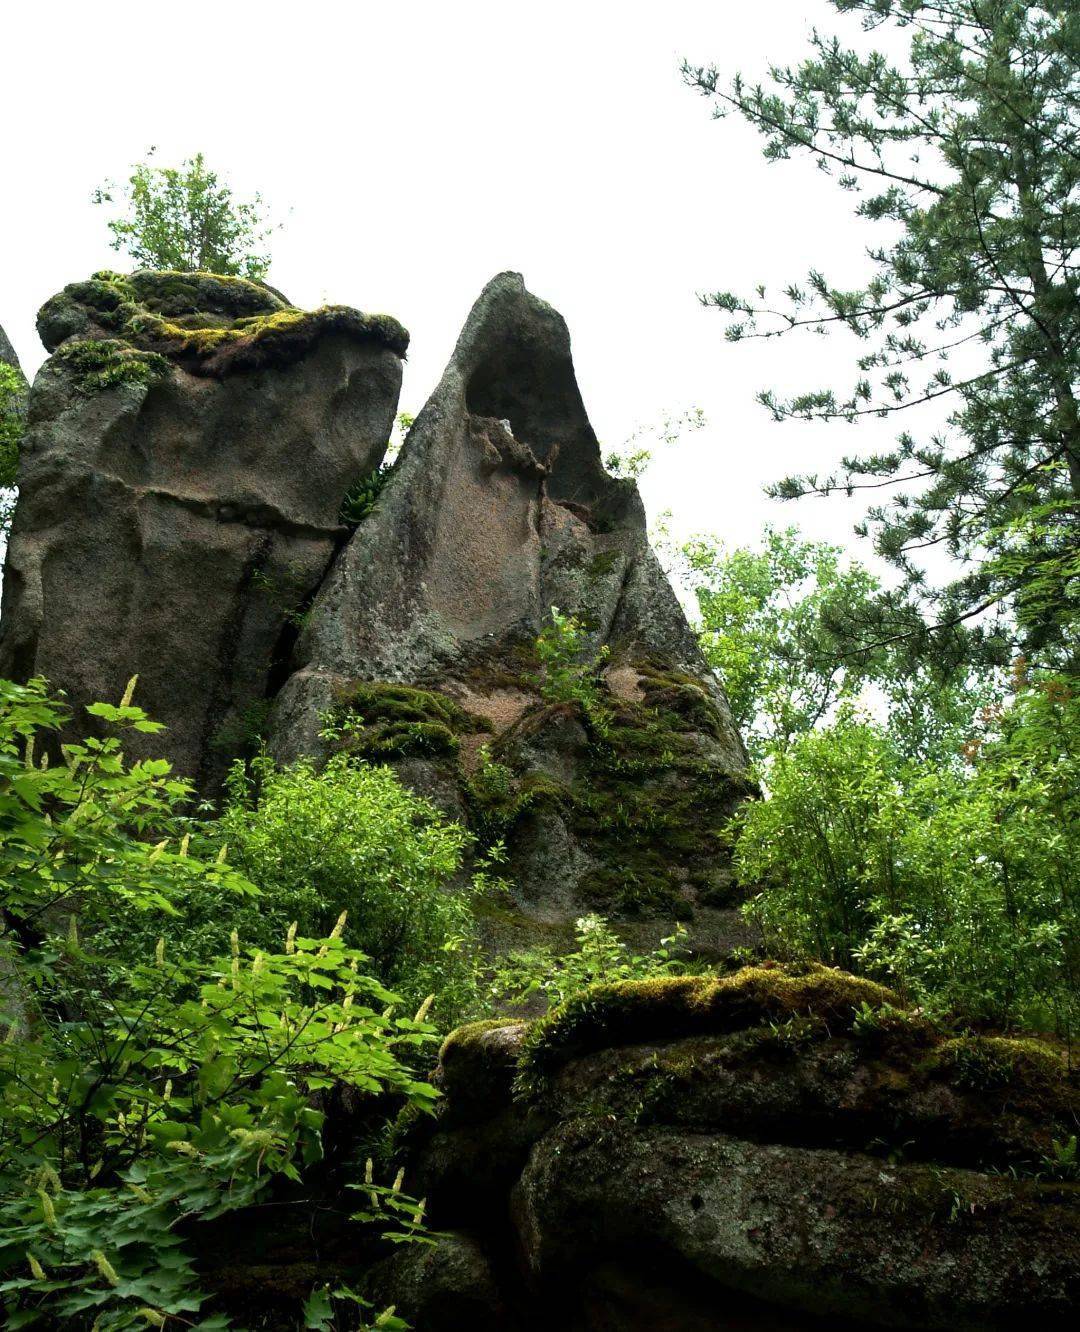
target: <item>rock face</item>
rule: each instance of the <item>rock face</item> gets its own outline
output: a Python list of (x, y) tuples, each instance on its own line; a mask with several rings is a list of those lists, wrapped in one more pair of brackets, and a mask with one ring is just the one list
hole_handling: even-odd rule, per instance
[[(439, 1076), (447, 1099), (434, 1126), (415, 1129), (408, 1187), (428, 1197), (431, 1223), (502, 1275), (501, 1308), (520, 1311), (497, 1324), (504, 1329), (556, 1326), (579, 1329), (811, 1328), (827, 1317), (830, 1326), (965, 1329), (1068, 1326), (1080, 1294), (1080, 1184), (1054, 1179), (1052, 1146), (1076, 1132), (1080, 1086), (1059, 1052), (1036, 1041), (983, 1036), (948, 1039), (879, 987), (821, 966), (798, 969), (764, 965), (725, 976), (631, 982), (595, 990), (535, 1025), (486, 1023), (460, 1029), (444, 1045)], [(399, 1270), (382, 1289), (423, 1332), (429, 1325), (413, 1273)]]
[[(277, 698), (271, 744), (282, 760), (323, 750), (320, 717), (337, 717), (340, 746), (399, 766), (400, 775), (475, 828), (483, 842), (503, 838), (510, 849), (518, 921), (557, 926), (590, 908), (630, 917), (695, 916), (729, 904), (731, 890), (719, 834), (736, 803), (747, 794), (745, 758), (727, 703), (647, 542), (643, 509), (634, 483), (607, 475), (575, 381), (566, 324), (553, 309), (527, 292), (519, 275), (505, 272), (487, 285), (467, 321), (442, 380), (418, 417), (371, 513), (359, 525), (319, 591), (297, 645), (295, 670)], [(536, 643), (554, 606), (581, 623), (578, 663), (599, 674), (592, 700), (555, 696), (542, 685)]]
[[(0, 624), (0, 674), (48, 677), (75, 705), (119, 699), (130, 676), (140, 675), (137, 701), (168, 728), (145, 752), (163, 750), (203, 794), (215, 794), (228, 763), (265, 726), (278, 759), (325, 755), (331, 744), (396, 767), (399, 776), (474, 829), (480, 849), (505, 842), (516, 901), (487, 922), (494, 942), (564, 928), (588, 909), (664, 931), (674, 917), (693, 920), (696, 942), (723, 950), (735, 912), (722, 830), (748, 791), (745, 756), (724, 696), (647, 541), (643, 509), (634, 483), (607, 475), (576, 384), (565, 321), (511, 273), (493, 279), (471, 312), (446, 371), (391, 470), (379, 470), (394, 416), (407, 335), (394, 320), (335, 306), (304, 314), (266, 285), (199, 273), (99, 274), (56, 295), (39, 312), (38, 329), (52, 355), (33, 387)], [(577, 626), (560, 636), (554, 607)], [(338, 738), (323, 738), (329, 712)]]
[(130, 675), (139, 674), (138, 702), (169, 729), (146, 748), (166, 751), (178, 770), (210, 793), (263, 714), (281, 678), (301, 616), (346, 534), (338, 515), (347, 492), (382, 460), (395, 413), (407, 334), (394, 321), (335, 307), (305, 315), (262, 284), (198, 274), (140, 273), (125, 279), (108, 273), (69, 287), (43, 307), (38, 327), (52, 355), (33, 384), (19, 476), (20, 497), (5, 567), (0, 638), (0, 674), (21, 679), (42, 673), (76, 705), (118, 700)]
[(2, 326), (0, 326), (0, 362), (13, 366), (16, 370), (20, 369), (19, 362), (13, 347)]

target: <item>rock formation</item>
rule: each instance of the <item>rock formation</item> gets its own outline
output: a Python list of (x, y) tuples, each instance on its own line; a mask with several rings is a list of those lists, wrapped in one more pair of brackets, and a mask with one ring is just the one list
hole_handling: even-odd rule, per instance
[[(337, 720), (340, 746), (398, 765), (401, 775), (476, 829), (482, 841), (502, 837), (509, 846), (519, 921), (558, 925), (591, 908), (622, 916), (705, 916), (732, 896), (720, 835), (735, 804), (746, 795), (745, 755), (722, 693), (648, 544), (643, 509), (634, 483), (607, 475), (576, 384), (566, 326), (556, 311), (526, 291), (520, 275), (505, 272), (488, 284), (469, 316), (446, 371), (415, 423), (370, 515), (361, 522), (318, 592), (297, 646), (296, 669), (277, 698), (271, 736), (282, 760), (325, 748), (319, 734), (328, 712)], [(554, 607), (577, 618), (584, 630), (584, 656), (604, 668), (595, 707), (549, 696), (540, 684), (536, 642)]]
[(474, 1301), (469, 1326), (503, 1330), (542, 1327), (634, 1332), (648, 1326), (690, 1332), (721, 1327), (808, 1328), (827, 1316), (828, 1326), (957, 1329), (1070, 1326), (1080, 1294), (1080, 1184), (1057, 1182), (1044, 1165), (1076, 1129), (1080, 1090), (1061, 1053), (1039, 1041), (987, 1036), (945, 1037), (881, 987), (831, 969), (758, 966), (725, 976), (622, 983), (585, 996), (538, 1024), (478, 1023), (447, 1038), (438, 1075), (446, 1097), (436, 1121), (413, 1127), (409, 1187), (428, 1198), (431, 1225), (446, 1235), (444, 1251), (398, 1256), (375, 1279), (381, 1298), (394, 1298), (419, 1332), (450, 1332), (440, 1312), (452, 1298)]
[[(348, 489), (379, 465), (393, 424), (407, 335), (395, 321), (336, 307), (304, 314), (264, 285), (211, 275), (138, 273), (126, 279), (106, 273), (68, 287), (41, 310), (38, 329), (52, 354), (33, 386), (19, 476), (20, 496), (5, 568), (0, 636), (0, 674), (19, 679), (43, 673), (75, 705), (119, 699), (130, 675), (140, 675), (138, 703), (168, 727), (163, 746), (178, 770), (209, 792), (267, 705), (303, 612), (346, 534), (338, 515)], [(146, 751), (159, 751), (163, 739), (152, 737)]]
[[(38, 326), (52, 356), (33, 385), (19, 475), (20, 496), (4, 574), (0, 675), (46, 675), (75, 705), (119, 698), (131, 674), (141, 676), (137, 700), (169, 729), (145, 742), (212, 795), (228, 762), (259, 731), (282, 762), (339, 749), (385, 764), (472, 828), (480, 851), (504, 844), (511, 903), (485, 909), (490, 946), (556, 934), (590, 908), (647, 931), (687, 918), (702, 952), (730, 945), (733, 894), (723, 835), (732, 810), (752, 791), (726, 700), (649, 545), (635, 485), (607, 475), (576, 384), (565, 322), (510, 273), (492, 280), (471, 313), (444, 374), (391, 469), (380, 470), (396, 407), (407, 334), (394, 320), (335, 306), (304, 314), (264, 284), (200, 274), (101, 274), (67, 288), (43, 307)], [(285, 1208), (204, 1228), (200, 1261), (210, 1286), (276, 1326), (317, 1285), (368, 1281), (371, 1298), (396, 1303), (420, 1332), (757, 1328), (888, 1326), (933, 1329), (1066, 1325), (1080, 1295), (1079, 1185), (1054, 1177), (1080, 1116), (1077, 1076), (1050, 1045), (987, 1035), (948, 1039), (881, 987), (825, 968), (762, 967), (596, 988), (535, 1023), (493, 1021), (459, 1029), (444, 1044), (438, 1076), (445, 1094), (436, 1118), (396, 1126), (409, 1160), (406, 1189), (427, 1197), (437, 1245), (406, 1247), (372, 1273), (372, 1250), (357, 1249), (337, 1167), (370, 1139), (371, 1123), (332, 1090), (325, 1095), (328, 1167)]]

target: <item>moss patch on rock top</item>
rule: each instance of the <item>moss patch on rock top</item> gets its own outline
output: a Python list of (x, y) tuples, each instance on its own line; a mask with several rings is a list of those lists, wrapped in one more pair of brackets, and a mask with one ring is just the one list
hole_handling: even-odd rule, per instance
[(56, 353), (57, 358), (71, 373), (78, 388), (85, 393), (91, 393), (122, 384), (147, 384), (167, 374), (169, 370), (168, 360), (159, 354), (140, 350), (125, 342), (113, 339), (86, 339), (64, 343)]
[(1030, 1089), (1048, 1090), (1060, 1085), (1068, 1070), (1065, 1058), (1044, 1041), (1030, 1038), (980, 1035), (968, 1035), (944, 1041), (934, 1055), (932, 1068), (953, 1085), (965, 1090), (986, 1091), (1022, 1085)]
[[(113, 342), (131, 351), (165, 357), (195, 374), (214, 376), (295, 361), (322, 335), (336, 333), (380, 344), (403, 357), (408, 345), (408, 333), (392, 316), (365, 314), (346, 306), (328, 306), (312, 311), (297, 310), (264, 283), (206, 273), (142, 272), (126, 276), (102, 270), (86, 281), (71, 284), (44, 305), (38, 315), (38, 330), (47, 349), (52, 352), (70, 339)], [(116, 379), (97, 382), (94, 387), (105, 388)]]
[(862, 1008), (901, 1007), (898, 997), (884, 986), (821, 964), (781, 965), (768, 963), (747, 967), (727, 976), (668, 977), (595, 986), (572, 999), (532, 1026), (521, 1058), (521, 1086), (529, 1090), (567, 1061), (609, 1046), (729, 1032), (801, 1016), (821, 1019), (833, 1030), (850, 1030)]

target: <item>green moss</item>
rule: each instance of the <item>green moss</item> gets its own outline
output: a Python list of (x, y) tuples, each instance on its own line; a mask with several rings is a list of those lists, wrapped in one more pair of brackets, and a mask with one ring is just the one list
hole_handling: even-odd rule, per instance
[(555, 808), (565, 812), (574, 809), (575, 796), (569, 787), (544, 772), (529, 773), (517, 780), (509, 769), (496, 761), (487, 760), (480, 765), (473, 775), (464, 779), (463, 789), (470, 815), (470, 822), (482, 841), (488, 844), (504, 837), (521, 819), (545, 809)]
[(820, 964), (782, 966), (768, 963), (744, 968), (728, 976), (669, 977), (596, 986), (574, 998), (532, 1026), (523, 1049), (519, 1072), (519, 1088), (527, 1094), (537, 1091), (552, 1072), (571, 1059), (606, 1047), (691, 1036), (719, 1034), (805, 1016), (825, 1021), (831, 1031), (850, 1030), (861, 1005), (900, 1004), (894, 993), (875, 983)]
[(197, 272), (157, 271), (141, 271), (126, 279), (117, 279), (117, 275), (107, 275), (131, 288), (135, 299), (154, 312), (172, 317), (208, 313), (233, 319), (268, 314), (289, 308), (286, 302), (271, 291), (263, 284), (240, 277)]
[(1013, 1038), (997, 1036), (967, 1035), (944, 1042), (935, 1053), (931, 1066), (955, 1086), (967, 1090), (987, 1091), (1002, 1088), (1024, 1088), (1042, 1090), (1059, 1085), (1067, 1076), (1068, 1068), (1065, 1058), (1048, 1043), (1030, 1038)]
[(295, 309), (262, 284), (245, 279), (204, 273), (142, 272), (125, 277), (103, 270), (87, 281), (71, 284), (42, 307), (37, 320), (40, 334), (50, 352), (70, 338), (100, 331), (110, 332), (136, 350), (168, 357), (195, 374), (217, 375), (295, 361), (318, 337), (337, 332), (358, 340), (376, 342), (403, 356), (408, 346), (408, 334), (396, 320), (386, 315), (368, 315), (344, 306), (326, 306), (311, 312)]
[[(634, 663), (645, 698), (634, 702), (605, 693), (595, 709), (576, 703), (542, 703), (530, 709), (492, 744), (491, 763), (466, 780), (465, 793), (475, 830), (483, 841), (511, 837), (519, 824), (547, 808), (557, 807), (574, 835), (597, 863), (580, 884), (587, 905), (608, 915), (688, 918), (696, 901), (724, 907), (736, 900), (737, 890), (725, 869), (730, 856), (725, 832), (735, 806), (754, 789), (743, 775), (720, 769), (703, 748), (702, 737), (719, 737), (724, 723), (706, 690), (690, 676), (662, 671), (654, 662)], [(563, 725), (569, 716), (577, 720), (588, 739), (572, 786), (528, 771), (530, 747), (543, 746), (545, 734)], [(473, 687), (528, 686), (528, 664), (522, 657), (522, 674), (511, 673), (504, 681), (488, 662)]]
[(645, 695), (646, 703), (670, 729), (691, 729), (711, 735), (715, 740), (723, 737), (723, 722), (720, 712), (701, 683), (689, 675), (667, 670), (655, 663), (638, 663), (639, 685)]
[(498, 690), (514, 690), (535, 693), (535, 678), (541, 666), (535, 640), (522, 638), (515, 641), (500, 642), (496, 651), (484, 650), (482, 646), (465, 655), (454, 667), (454, 678), (476, 692), (486, 693)]
[(507, 1018), (496, 1018), (476, 1021), (462, 1025), (450, 1032), (443, 1042), (439, 1052), (439, 1063), (443, 1064), (461, 1054), (476, 1054), (480, 1048), (479, 1038), (487, 1032), (513, 1025)]
[(134, 384), (145, 385), (168, 374), (170, 369), (169, 362), (160, 355), (135, 349), (128, 344), (117, 340), (99, 340), (87, 339), (64, 344), (56, 354), (57, 359), (72, 373), (74, 381), (81, 392), (89, 394), (122, 384)]
[(725, 772), (702, 756), (700, 736), (719, 738), (723, 721), (705, 690), (690, 677), (662, 672), (652, 664), (635, 664), (645, 696), (641, 702), (611, 699), (605, 724), (593, 725), (582, 797), (577, 807), (574, 830), (601, 864), (583, 884), (588, 902), (601, 912), (624, 914), (687, 913), (687, 888), (707, 886), (710, 905), (723, 906), (734, 900), (735, 888), (715, 871), (728, 860), (726, 828), (737, 803), (752, 791), (744, 776)]
[(447, 695), (410, 686), (384, 683), (360, 683), (340, 694), (332, 715), (333, 723), (339, 733), (338, 748), (368, 759), (422, 755), (455, 755), (459, 748), (459, 736), (485, 729), (486, 724), (467, 713)]
[(591, 560), (588, 567), (588, 577), (592, 580), (596, 580), (606, 576), (616, 568), (620, 558), (619, 551), (600, 551)]

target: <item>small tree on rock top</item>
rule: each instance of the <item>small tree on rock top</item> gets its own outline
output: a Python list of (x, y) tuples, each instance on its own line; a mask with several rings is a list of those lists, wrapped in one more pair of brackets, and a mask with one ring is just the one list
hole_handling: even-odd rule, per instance
[(93, 193), (93, 203), (104, 205), (127, 203), (123, 214), (108, 221), (112, 248), (127, 253), (138, 267), (175, 271), (202, 271), (262, 280), (270, 265), (270, 255), (264, 250), (273, 227), (268, 224), (263, 199), (257, 194), (249, 201), (235, 201), (232, 191), (206, 163), (201, 152), (176, 167), (161, 167), (146, 161), (137, 163), (123, 188), (108, 182)]

